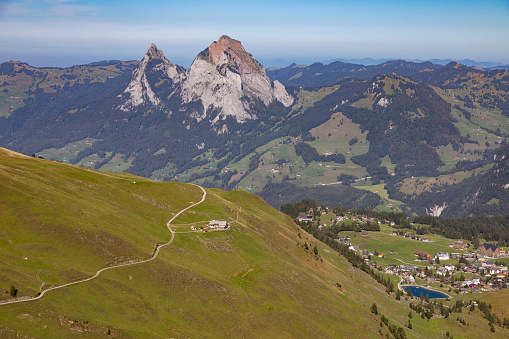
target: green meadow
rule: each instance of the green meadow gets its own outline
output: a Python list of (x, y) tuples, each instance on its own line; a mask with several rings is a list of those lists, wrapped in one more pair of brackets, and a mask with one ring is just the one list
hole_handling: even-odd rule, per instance
[[(366, 249), (371, 252), (385, 253), (385, 258), (372, 257), (374, 261), (385, 266), (392, 264), (401, 265), (402, 263), (410, 265), (424, 267), (427, 263), (416, 261), (417, 257), (413, 254), (417, 251), (425, 252), (433, 256), (439, 252), (448, 252), (467, 253), (464, 251), (454, 250), (449, 247), (449, 243), (456, 242), (457, 240), (446, 239), (439, 236), (429, 234), (424, 236), (430, 240), (426, 242), (410, 239), (403, 236), (390, 235), (394, 229), (386, 225), (381, 225), (381, 232), (367, 232), (369, 236), (363, 236), (357, 232), (340, 232), (340, 235), (349, 235), (351, 238), (351, 243), (355, 245), (359, 245), (361, 249)], [(457, 259), (444, 262), (446, 262), (457, 263)], [(390, 253), (395, 250), (398, 253)], [(404, 232), (409, 230), (400, 230)]]
[[(433, 319), (426, 321), (415, 314), (412, 329), (407, 328), (409, 310), (404, 301), (397, 302), (368, 275), (349, 265), (342, 257), (301, 229), (287, 216), (271, 208), (259, 197), (246, 192), (209, 189), (205, 201), (178, 216), (170, 226), (177, 232), (172, 243), (162, 248), (158, 257), (150, 262), (107, 270), (91, 281), (48, 292), (40, 300), (0, 306), (0, 336), (50, 338), (81, 336), (89, 338), (249, 337), (372, 337), (390, 335), (387, 326), (380, 326), (380, 317), (370, 312), (371, 304), (376, 303), (380, 312), (389, 318), (391, 324), (404, 328), (408, 337), (444, 337), (447, 330), (456, 337), (490, 336), (487, 321), (478, 316), (466, 315), (470, 326), (459, 327), (453, 319)], [(18, 296), (36, 296), (39, 290), (92, 276), (98, 269), (130, 260), (150, 257), (156, 245), (172, 238), (165, 224), (177, 212), (201, 200), (202, 190), (193, 185), (157, 182), (131, 175), (101, 172), (19, 155), (0, 148), (0, 283), (1, 299), (9, 299), (9, 286), (14, 285), (18, 290)], [(228, 231), (190, 232), (190, 225), (205, 225), (210, 219), (229, 220), (232, 227)], [(381, 241), (390, 236), (384, 231), (379, 234)], [(508, 334), (497, 327), (497, 335)], [(318, 254), (312, 252), (316, 245)]]

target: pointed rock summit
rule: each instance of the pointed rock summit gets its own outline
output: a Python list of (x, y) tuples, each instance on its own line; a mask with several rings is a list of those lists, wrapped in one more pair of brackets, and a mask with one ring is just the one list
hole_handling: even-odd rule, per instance
[(218, 110), (219, 114), (210, 118), (212, 125), (229, 116), (233, 116), (240, 123), (250, 119), (257, 119), (256, 114), (250, 110), (257, 100), (261, 100), (266, 107), (275, 100), (280, 101), (286, 108), (293, 103), (293, 98), (286, 91), (283, 85), (278, 82), (273, 86), (261, 65), (250, 54), (245, 51), (240, 42), (223, 34), (219, 40), (214, 42), (197, 56), (189, 70), (187, 79), (183, 87), (182, 97), (184, 102), (194, 101), (197, 97), (202, 103), (204, 108), (203, 115), (198, 119), (203, 119), (208, 116), (208, 111)]
[(170, 64), (172, 63), (167, 59), (164, 56), (163, 52), (159, 50), (155, 44), (153, 43), (152, 43), (149, 48), (146, 54), (146, 56), (150, 59), (158, 59), (165, 60)]
[(167, 78), (172, 82), (173, 88), (183, 79), (184, 71), (181, 67), (172, 64), (157, 47), (153, 42), (149, 48), (144, 57), (133, 72), (130, 83), (124, 92), (125, 100), (120, 109), (127, 111), (145, 103), (150, 103), (156, 106), (160, 104), (161, 99), (157, 97), (153, 89), (154, 84), (151, 85), (147, 79), (147, 73), (156, 73), (157, 76)]
[[(175, 98), (180, 101), (179, 112), (185, 112), (190, 118), (199, 121), (206, 119), (213, 125), (229, 116), (235, 118), (238, 123), (257, 118), (255, 109), (261, 102), (265, 107), (278, 100), (286, 107), (293, 104), (294, 98), (288, 94), (285, 87), (278, 81), (271, 83), (262, 65), (255, 60), (252, 55), (245, 51), (241, 42), (224, 35), (219, 40), (214, 42), (196, 57), (190, 69), (186, 71), (179, 66), (173, 65), (155, 45), (151, 44), (147, 52), (133, 73), (130, 83), (123, 93), (121, 109), (127, 111), (143, 104), (150, 104), (158, 106)], [(170, 116), (174, 111), (168, 110)]]
[[(204, 57), (208, 57), (210, 62), (217, 66), (221, 67), (226, 64), (232, 71), (235, 71), (240, 74), (253, 73), (265, 73), (263, 66), (256, 61), (251, 55), (245, 51), (240, 41), (231, 38), (223, 34), (217, 42), (213, 42), (209, 47), (209, 48), (202, 52)], [(227, 58), (223, 58), (223, 52), (226, 57)], [(228, 62), (225, 64), (226, 59)]]

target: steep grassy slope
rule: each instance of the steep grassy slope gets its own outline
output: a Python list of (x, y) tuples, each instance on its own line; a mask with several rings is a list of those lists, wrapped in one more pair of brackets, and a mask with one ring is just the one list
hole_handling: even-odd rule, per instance
[(148, 257), (158, 242), (168, 240), (170, 235), (164, 224), (171, 215), (200, 197), (200, 190), (194, 187), (175, 184), (156, 184), (148, 180), (132, 176), (88, 171), (39, 159), (10, 155), (3, 150), (0, 154), (0, 213), (1, 217), (0, 250), (4, 259), (0, 277), (0, 287), (6, 288), (13, 284), (18, 288), (20, 295), (35, 295), (42, 285), (60, 284), (82, 277), (89, 276), (100, 268), (117, 262)]
[[(405, 327), (408, 309), (387, 297), (383, 288), (295, 225), (288, 217), (269, 207), (261, 198), (245, 192), (210, 189), (204, 202), (177, 217), (171, 226), (176, 232), (173, 242), (161, 250), (159, 257), (148, 263), (108, 270), (92, 281), (49, 292), (40, 300), (0, 306), (0, 337), (15, 337), (19, 335), (51, 338), (78, 335), (86, 337), (161, 337), (370, 337), (390, 333), (385, 325), (380, 327), (380, 318), (369, 311), (374, 301), (379, 310), (398, 326)], [(60, 284), (93, 274), (99, 269), (113, 263), (150, 256), (156, 244), (172, 238), (165, 225), (174, 213), (200, 200), (202, 194), (198, 187), (184, 184), (160, 183), (128, 175), (103, 173), (9, 153), (0, 150), (0, 288), (7, 290), (3, 298), (8, 298), (10, 284), (19, 289), (18, 295), (36, 295), (41, 285)], [(437, 319), (426, 321), (415, 315), (412, 330), (404, 328), (408, 336), (443, 336), (449, 329), (453, 335), (476, 336), (489, 329), (485, 320), (467, 318), (476, 328), (457, 328), (455, 320)], [(201, 227), (213, 218), (231, 221), (231, 230), (214, 232), (190, 232), (190, 225)], [(316, 244), (318, 255), (312, 252)]]

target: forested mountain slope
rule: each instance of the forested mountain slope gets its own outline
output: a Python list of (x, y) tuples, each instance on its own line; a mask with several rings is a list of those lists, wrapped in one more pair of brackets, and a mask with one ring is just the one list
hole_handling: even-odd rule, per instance
[[(352, 205), (372, 208), (376, 199), (362, 199), (366, 189), (379, 196), (375, 209), (423, 213), (439, 206), (428, 195), (441, 193), (445, 187), (457, 185), (472, 176), (488, 172), (493, 165), (494, 151), (506, 143), (509, 132), (508, 90), (509, 72), (501, 70), (487, 71), (454, 63), (440, 66), (429, 63), (390, 61), (372, 67), (338, 63), (266, 70), (235, 40), (223, 35), (201, 52), (188, 70), (173, 64), (153, 43), (139, 63), (106, 62), (63, 69), (38, 69), (19, 62), (4, 63), (0, 68), (4, 104), (10, 107), (0, 119), (0, 144), (19, 152), (91, 168), (117, 172), (125, 171), (160, 181), (192, 182), (208, 187), (244, 190), (265, 195), (276, 207), (285, 195), (284, 191), (275, 192), (289, 184), (308, 191), (317, 200), (323, 191), (338, 204), (345, 200), (332, 191), (340, 185), (347, 185), (359, 190), (356, 201), (347, 201)], [(506, 213), (505, 208), (500, 205), (493, 213)], [(328, 188), (312, 190), (308, 188), (322, 185)]]

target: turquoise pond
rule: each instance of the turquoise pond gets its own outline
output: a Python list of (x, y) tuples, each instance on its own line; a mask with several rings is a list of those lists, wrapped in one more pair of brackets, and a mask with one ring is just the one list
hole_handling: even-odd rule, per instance
[(421, 297), (420, 296), (422, 292), (424, 298), (425, 298), (427, 294), (429, 299), (447, 298), (449, 297), (445, 293), (439, 292), (422, 287), (418, 286), (402, 286), (403, 290), (406, 292), (410, 289), (413, 296), (417, 297)]

